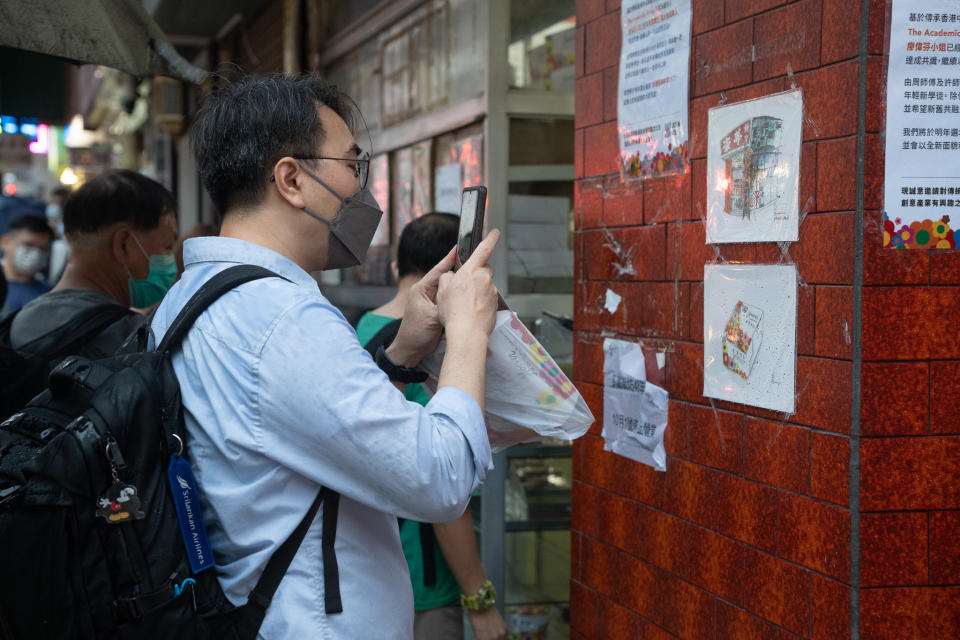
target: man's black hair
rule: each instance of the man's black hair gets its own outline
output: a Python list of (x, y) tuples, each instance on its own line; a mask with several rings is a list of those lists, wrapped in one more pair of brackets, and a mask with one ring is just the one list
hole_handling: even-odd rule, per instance
[(155, 229), (164, 215), (177, 213), (176, 201), (172, 193), (159, 183), (137, 172), (128, 170), (114, 170), (87, 182), (67, 198), (63, 211), (63, 221), (65, 233), (93, 233), (119, 222), (128, 222), (138, 229), (149, 230)]
[(52, 242), (55, 236), (53, 232), (47, 223), (45, 218), (41, 218), (34, 215), (26, 214), (15, 219), (9, 224), (7, 233), (13, 233), (19, 231), (25, 231), (40, 234), (46, 234)]
[(401, 278), (409, 274), (424, 275), (446, 256), (457, 242), (459, 219), (456, 215), (448, 213), (432, 212), (415, 219), (404, 227), (399, 239), (397, 256), (398, 274)]
[(196, 114), (191, 132), (192, 144), (202, 182), (221, 216), (232, 208), (253, 205), (262, 201), (274, 163), (285, 156), (316, 156), (325, 137), (318, 113), (318, 105), (326, 105), (342, 118), (352, 131), (353, 126), (354, 102), (333, 85), (328, 83), (317, 74), (295, 75), (272, 74), (248, 76), (223, 86), (205, 96)]

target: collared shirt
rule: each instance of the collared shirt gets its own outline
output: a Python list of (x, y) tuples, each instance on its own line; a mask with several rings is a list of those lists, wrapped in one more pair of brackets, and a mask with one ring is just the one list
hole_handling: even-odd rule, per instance
[(314, 279), (293, 262), (264, 247), (231, 238), (195, 238), (184, 243), (185, 273), (159, 306), (151, 326), (158, 340), (192, 294), (206, 281), (226, 267), (240, 263), (261, 265), (288, 279), (270, 278), (246, 283), (215, 302), (200, 317), (171, 361), (181, 386), (190, 457), (203, 495), (204, 518), (215, 554), (219, 579), (230, 602), (243, 605), (271, 555), (298, 524), (322, 485), (341, 493), (336, 543), (343, 613), (325, 615), (321, 542), (322, 512), (317, 516), (279, 588), (259, 633), (262, 638), (412, 638), (413, 606), (409, 575), (400, 544), (396, 516), (424, 521), (450, 521), (462, 514), (470, 495), (493, 465), (480, 407), (470, 395), (454, 387), (442, 387), (425, 408), (404, 399), (363, 349), (343, 315), (322, 296)]

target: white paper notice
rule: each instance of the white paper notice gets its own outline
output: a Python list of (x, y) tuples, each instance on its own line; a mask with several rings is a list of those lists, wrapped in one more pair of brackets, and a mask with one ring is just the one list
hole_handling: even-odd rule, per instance
[(619, 306), (622, 299), (621, 296), (609, 289), (607, 289), (605, 297), (605, 309), (611, 314), (615, 313)]
[(800, 91), (791, 91), (753, 100), (710, 109), (708, 116), (708, 165), (706, 243), (798, 241), (798, 198), (802, 128), (802, 95)]
[(960, 135), (958, 121), (960, 110), (960, 4), (955, 0), (893, 0), (892, 5), (887, 78), (884, 222), (883, 246), (892, 248), (953, 249), (960, 244)]
[(795, 411), (796, 322), (797, 312), (797, 271), (795, 265), (713, 265), (707, 264), (704, 275), (704, 396), (790, 413)]
[(460, 163), (455, 163), (436, 167), (434, 179), (435, 194), (434, 207), (435, 211), (460, 214), (462, 167)]
[(605, 441), (604, 449), (654, 467), (660, 471), (666, 471), (666, 454), (662, 442), (668, 419), (668, 395), (665, 390), (646, 381), (645, 361), (640, 344), (607, 338), (604, 342), (604, 420), (602, 434)]
[(621, 175), (623, 179), (636, 178), (643, 179), (684, 172), (689, 166), (688, 84), (692, 9), (690, 0), (635, 0), (621, 3), (622, 42), (619, 72), (618, 117)]

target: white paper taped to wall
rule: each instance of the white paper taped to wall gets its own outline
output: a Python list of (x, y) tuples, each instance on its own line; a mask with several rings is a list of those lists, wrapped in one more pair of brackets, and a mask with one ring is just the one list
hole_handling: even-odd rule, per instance
[(666, 471), (666, 456), (663, 439), (668, 419), (668, 393), (663, 389), (647, 381), (645, 371), (645, 360), (640, 344), (608, 338), (604, 342), (604, 420), (602, 434), (605, 441), (605, 449), (653, 467), (660, 471)]
[(604, 306), (607, 311), (612, 314), (616, 312), (622, 299), (621, 296), (609, 289), (607, 289), (605, 296), (605, 301)]

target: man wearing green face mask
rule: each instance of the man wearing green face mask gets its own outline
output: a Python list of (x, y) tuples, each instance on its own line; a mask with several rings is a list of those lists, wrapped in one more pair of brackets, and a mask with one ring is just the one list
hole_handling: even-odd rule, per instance
[[(39, 337), (58, 331), (66, 332), (80, 314), (96, 317), (99, 309), (107, 321), (114, 318), (89, 339), (78, 355), (95, 358), (111, 355), (131, 333), (145, 322), (143, 313), (158, 303), (176, 279), (177, 269), (173, 254), (177, 236), (176, 203), (171, 193), (156, 181), (133, 171), (115, 170), (86, 183), (68, 198), (63, 211), (65, 234), (71, 248), (69, 263), (55, 288), (24, 307), (13, 321), (11, 329), (11, 344), (16, 349)], [(118, 308), (131, 311), (118, 314)]]

